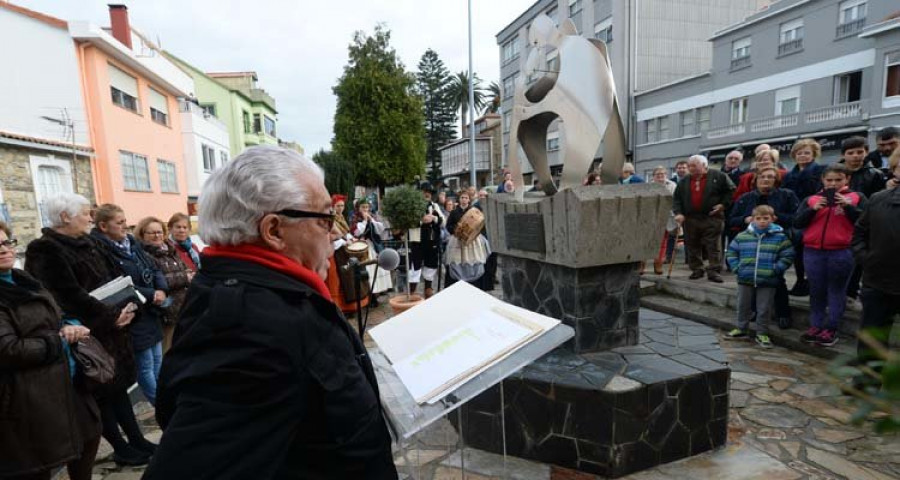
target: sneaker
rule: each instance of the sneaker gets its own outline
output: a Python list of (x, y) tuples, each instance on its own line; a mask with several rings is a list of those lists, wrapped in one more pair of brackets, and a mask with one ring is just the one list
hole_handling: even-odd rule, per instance
[(820, 346), (825, 347), (831, 347), (835, 345), (838, 340), (837, 334), (835, 330), (822, 329), (816, 339), (816, 343)]
[(748, 337), (748, 334), (746, 330), (742, 330), (737, 327), (724, 335), (724, 338), (732, 340), (744, 339)]
[(114, 452), (112, 458), (115, 463), (120, 466), (140, 466), (148, 464), (150, 459), (150, 454), (149, 454), (130, 446), (125, 446)]
[(708, 274), (708, 279), (710, 282), (719, 283), (723, 283), (723, 279), (719, 273), (712, 272)]
[(806, 331), (806, 332), (801, 335), (800, 340), (806, 343), (816, 343), (818, 336), (822, 330), (818, 327), (810, 326)]
[(862, 304), (857, 298), (847, 297), (846, 304), (846, 308), (849, 310), (858, 312), (862, 311)]
[(689, 279), (694, 280), (702, 278), (705, 274), (703, 270), (693, 271), (692, 273), (689, 277)]
[(773, 345), (768, 335), (756, 335), (755, 339), (757, 344), (762, 348), (769, 349), (773, 348)]

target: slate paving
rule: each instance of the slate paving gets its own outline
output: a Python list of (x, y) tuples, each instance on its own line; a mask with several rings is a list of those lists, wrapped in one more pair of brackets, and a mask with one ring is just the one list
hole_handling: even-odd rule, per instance
[[(870, 420), (858, 427), (849, 423), (855, 409), (850, 399), (840, 394), (826, 375), (828, 360), (780, 347), (764, 351), (749, 342), (731, 342), (722, 340), (720, 353), (732, 368), (728, 422), (728, 443), (724, 448), (624, 477), (633, 480), (697, 480), (701, 479), (768, 480), (877, 480), (900, 479), (900, 435), (874, 435)], [(397, 451), (402, 478), (433, 480), (462, 479), (461, 458), (465, 458), (466, 479), (581, 480), (602, 478), (545, 464), (510, 458), (505, 463), (501, 456), (467, 448), (460, 454), (459, 437), (447, 421), (440, 421), (418, 436), (405, 449), (405, 458)], [(118, 469), (109, 460), (110, 450), (104, 441), (93, 480), (135, 480), (140, 478), (142, 469)], [(648, 338), (659, 344), (648, 354), (671, 358), (679, 353), (655, 350), (667, 344), (651, 337), (648, 332), (668, 329), (670, 324), (691, 327), (697, 324), (657, 312), (641, 310), (642, 324), (657, 319), (660, 329), (647, 328)], [(592, 355), (589, 364), (623, 365), (622, 353), (606, 352)], [(160, 434), (152, 419), (152, 411), (143, 411), (140, 417), (148, 437), (156, 441)], [(379, 323), (391, 315), (382, 307), (371, 314), (369, 324)], [(689, 351), (719, 362), (719, 357), (697, 350), (692, 346)], [(642, 351), (626, 355), (648, 355)], [(712, 330), (709, 336), (722, 336)], [(62, 472), (56, 478), (67, 479)]]

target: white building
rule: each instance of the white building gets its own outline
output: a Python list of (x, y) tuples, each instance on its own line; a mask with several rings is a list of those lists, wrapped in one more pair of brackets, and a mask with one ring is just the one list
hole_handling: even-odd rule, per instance
[(195, 208), (202, 187), (206, 180), (215, 169), (222, 166), (229, 161), (229, 153), (230, 137), (226, 125), (215, 117), (211, 115), (196, 103), (182, 100), (178, 103), (181, 117), (182, 132), (188, 189), (189, 208)]

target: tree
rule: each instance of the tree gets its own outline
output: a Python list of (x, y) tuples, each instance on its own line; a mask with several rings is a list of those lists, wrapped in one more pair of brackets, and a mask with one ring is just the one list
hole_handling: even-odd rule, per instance
[(502, 96), (499, 84), (492, 81), (487, 90), (489, 96), (484, 108), (483, 114), (492, 113), (497, 113), (500, 111)]
[(418, 92), (423, 101), (424, 109), (426, 152), (426, 164), (429, 169), (428, 176), (432, 184), (436, 184), (441, 178), (441, 153), (437, 150), (455, 137), (456, 106), (450, 96), (451, 80), (450, 73), (438, 56), (432, 49), (428, 49), (423, 55), (418, 65), (417, 82)]
[[(468, 124), (467, 120), (469, 105), (468, 82), (469, 82), (467, 70), (457, 73), (453, 78), (451, 90), (451, 97), (453, 101), (454, 108), (461, 111), (461, 121), (462, 127), (461, 132), (465, 132), (465, 129)], [(485, 101), (485, 97), (484, 90), (476, 73), (474, 77), (473, 91), (474, 89), (474, 111), (479, 111), (484, 107)]]
[(338, 83), (333, 89), (337, 99), (332, 146), (335, 154), (353, 165), (357, 181), (362, 185), (379, 187), (408, 182), (425, 171), (425, 135), (421, 101), (416, 94), (414, 76), (406, 72), (394, 49), (390, 47), (390, 32), (379, 24), (371, 37), (358, 30), (349, 46), (349, 60)]
[(322, 149), (313, 155), (312, 159), (323, 169), (325, 176), (325, 185), (330, 194), (341, 194), (346, 196), (348, 205), (352, 204), (355, 182), (354, 168), (351, 162), (341, 158), (333, 152)]

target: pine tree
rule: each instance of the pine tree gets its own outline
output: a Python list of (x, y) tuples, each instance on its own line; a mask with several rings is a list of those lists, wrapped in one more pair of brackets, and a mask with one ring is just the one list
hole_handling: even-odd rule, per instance
[(424, 111), (426, 151), (426, 165), (429, 169), (428, 176), (430, 181), (435, 184), (441, 179), (441, 155), (438, 149), (455, 138), (456, 109), (450, 94), (452, 79), (450, 73), (435, 51), (428, 49), (423, 55), (418, 65), (417, 82), (418, 92), (424, 103)]
[(425, 134), (421, 100), (416, 93), (414, 76), (406, 72), (395, 51), (390, 45), (390, 32), (378, 24), (372, 36), (357, 31), (349, 48), (349, 61), (333, 91), (337, 98), (332, 147), (337, 156), (352, 163), (357, 180), (361, 185), (382, 187), (408, 182), (425, 171)]

